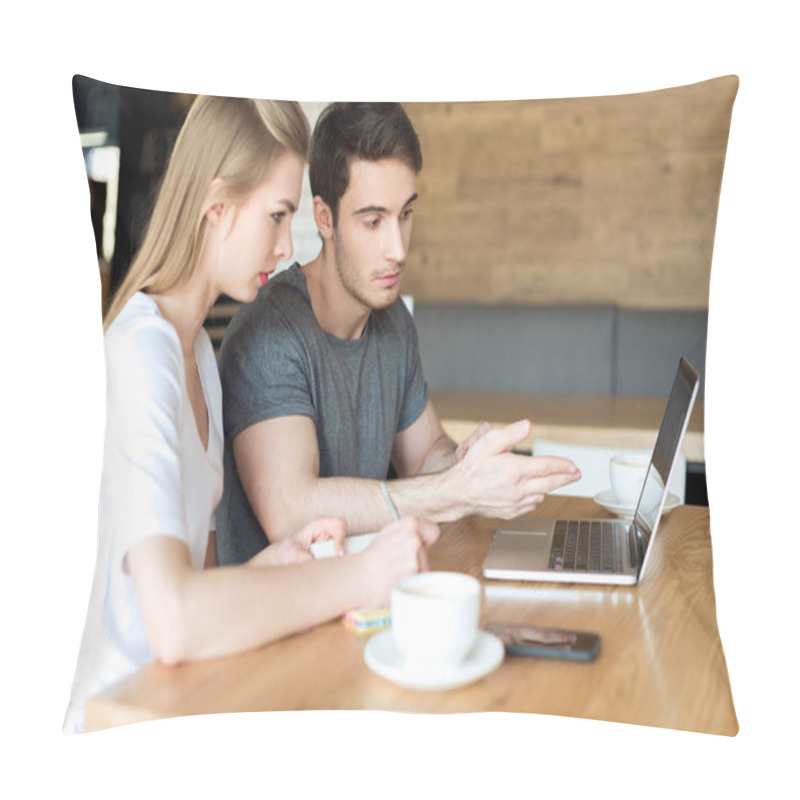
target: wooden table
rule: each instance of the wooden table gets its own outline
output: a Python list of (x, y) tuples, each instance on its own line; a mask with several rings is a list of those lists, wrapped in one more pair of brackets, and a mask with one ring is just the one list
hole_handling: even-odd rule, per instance
[[(338, 620), (248, 653), (170, 668), (154, 662), (87, 703), (86, 730), (95, 730), (132, 722), (186, 715), (237, 711), (366, 709), (432, 713), (496, 711), (527, 712), (647, 725), (733, 736), (738, 730), (725, 659), (716, 623), (708, 508), (681, 506), (664, 519), (646, 579), (637, 587), (619, 588), (485, 581), (483, 622), (502, 621), (594, 631), (602, 636), (602, 651), (594, 663), (583, 663), (508, 656), (496, 671), (472, 685), (449, 691), (424, 692), (401, 688), (371, 672), (362, 658), (366, 637), (355, 635)], [(442, 537), (430, 552), (431, 569), (458, 570), (478, 576), (497, 522), (471, 518), (442, 527)], [(607, 516), (601, 508), (585, 498), (549, 497), (537, 513)]]
[[(530, 450), (533, 440), (544, 439), (572, 444), (652, 450), (666, 405), (666, 397), (566, 395), (449, 391), (431, 392), (431, 399), (446, 431), (456, 443), (462, 441), (484, 420), (501, 427), (524, 417), (533, 422), (532, 434), (521, 446)], [(702, 400), (697, 400), (683, 443), (683, 451), (688, 462), (704, 462), (704, 405)]]

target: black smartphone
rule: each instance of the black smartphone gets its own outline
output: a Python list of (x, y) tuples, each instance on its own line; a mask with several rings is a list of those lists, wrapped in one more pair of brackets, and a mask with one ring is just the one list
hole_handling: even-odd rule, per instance
[(497, 636), (503, 644), (508, 655), (521, 655), (574, 660), (593, 661), (600, 651), (601, 637), (596, 633), (533, 627), (535, 626), (491, 623), (484, 626), (487, 631)]

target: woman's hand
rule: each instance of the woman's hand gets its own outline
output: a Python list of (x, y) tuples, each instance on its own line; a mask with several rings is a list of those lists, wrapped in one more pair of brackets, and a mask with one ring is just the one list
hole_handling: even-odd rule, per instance
[(314, 556), (310, 551), (311, 544), (315, 542), (329, 540), (333, 542), (335, 556), (344, 553), (344, 542), (346, 534), (346, 522), (342, 518), (320, 517), (313, 520), (292, 536), (283, 540), (269, 545), (247, 562), (253, 566), (262, 566), (300, 563), (313, 560)]
[(438, 525), (427, 520), (410, 517), (401, 519), (386, 526), (363, 552), (351, 557), (362, 558), (366, 566), (365, 575), (365, 586), (369, 587), (366, 605), (378, 607), (389, 605), (392, 587), (402, 578), (428, 569), (427, 549), (438, 539), (440, 533)]

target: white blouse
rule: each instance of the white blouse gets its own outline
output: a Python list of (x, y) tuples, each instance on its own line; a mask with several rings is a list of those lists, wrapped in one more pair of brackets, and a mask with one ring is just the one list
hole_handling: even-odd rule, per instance
[(134, 587), (124, 559), (129, 549), (147, 536), (171, 535), (187, 543), (192, 566), (203, 569), (210, 530), (214, 530), (214, 512), (222, 492), (222, 401), (219, 375), (210, 339), (202, 328), (193, 346), (209, 417), (208, 449), (203, 449), (187, 390), (181, 345), (174, 327), (162, 317), (155, 301), (141, 292), (133, 296), (105, 332), (107, 411), (104, 457), (100, 494), (98, 556), (87, 617), (71, 698), (64, 727), (65, 732), (82, 732), (86, 699), (153, 660)]

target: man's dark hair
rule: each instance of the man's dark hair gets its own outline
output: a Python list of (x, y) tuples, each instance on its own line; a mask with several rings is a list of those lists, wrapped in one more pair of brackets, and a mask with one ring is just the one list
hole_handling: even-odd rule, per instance
[(332, 211), (334, 226), (337, 222), (339, 201), (348, 187), (352, 161), (357, 159), (371, 161), (393, 158), (400, 159), (418, 174), (422, 167), (422, 157), (418, 137), (402, 106), (398, 103), (343, 102), (330, 104), (322, 112), (314, 128), (309, 166), (310, 187), (313, 196), (320, 196)]

